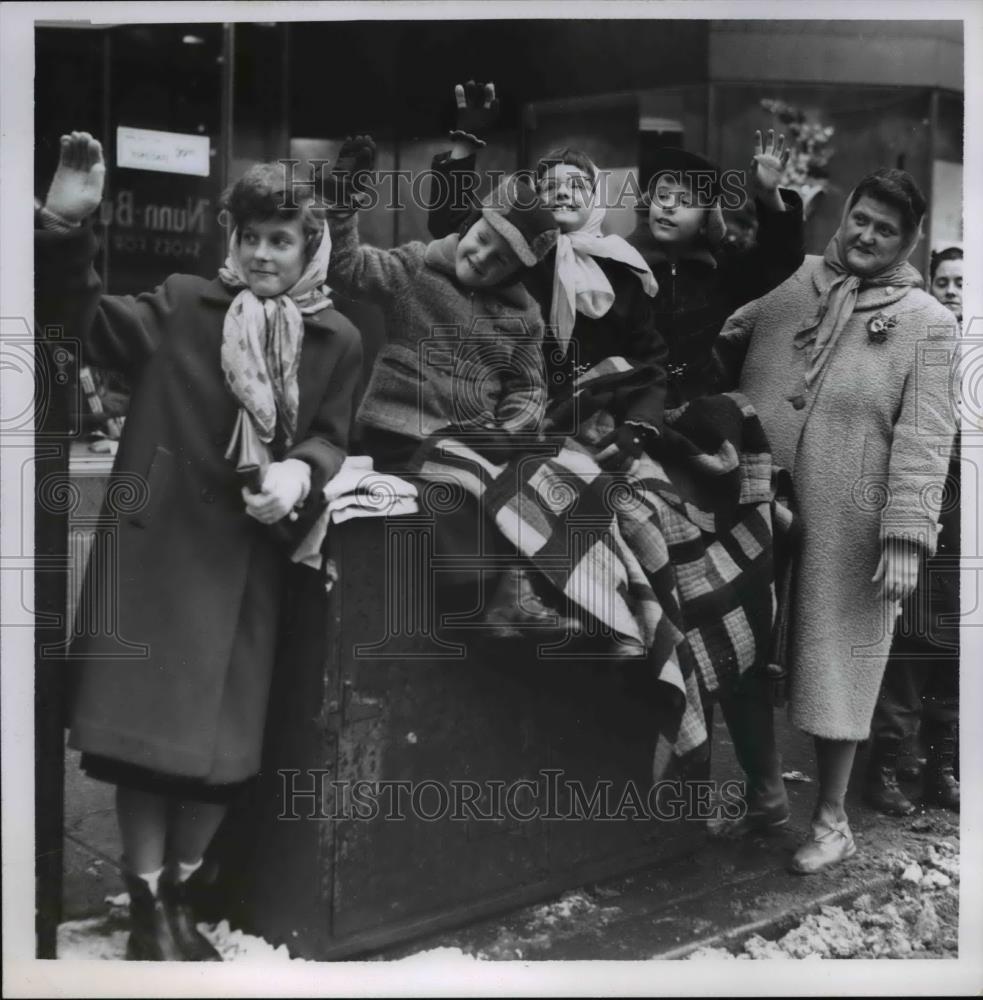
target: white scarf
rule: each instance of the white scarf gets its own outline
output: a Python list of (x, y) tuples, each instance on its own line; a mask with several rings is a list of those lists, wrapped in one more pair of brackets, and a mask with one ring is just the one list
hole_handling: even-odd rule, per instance
[(258, 297), (251, 291), (241, 261), (238, 229), (233, 232), (225, 265), (219, 271), (220, 280), (229, 290), (241, 289), (231, 303), (224, 319), (221, 359), (226, 384), (253, 422), (260, 439), (268, 444), (273, 440), (279, 418), (287, 445), (291, 444), (296, 430), (299, 401), (298, 372), (304, 328), (303, 316), (321, 311), (332, 305), (325, 282), (331, 249), (330, 233), (325, 223), (317, 250), (299, 279), (291, 288), (276, 296)]
[(577, 312), (592, 318), (599, 318), (608, 312), (615, 298), (610, 282), (594, 258), (615, 260), (630, 267), (641, 282), (646, 294), (653, 297), (657, 294), (658, 285), (651, 271), (639, 252), (618, 235), (601, 236), (601, 228), (606, 212), (600, 192), (600, 172), (594, 167), (594, 175), (598, 180), (593, 187), (591, 212), (584, 226), (573, 232), (560, 234), (557, 241), (550, 323), (557, 332), (557, 338), (565, 355), (572, 334)]

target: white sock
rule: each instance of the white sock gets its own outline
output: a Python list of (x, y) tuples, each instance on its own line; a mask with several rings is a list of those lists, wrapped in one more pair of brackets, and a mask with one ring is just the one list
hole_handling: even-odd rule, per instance
[(147, 883), (153, 896), (157, 896), (159, 880), (163, 872), (164, 868), (162, 867), (156, 870), (146, 873), (137, 873), (137, 877), (141, 879)]
[(187, 881), (201, 866), (203, 862), (203, 858), (199, 858), (196, 862), (188, 863), (178, 861), (177, 881), (180, 883)]

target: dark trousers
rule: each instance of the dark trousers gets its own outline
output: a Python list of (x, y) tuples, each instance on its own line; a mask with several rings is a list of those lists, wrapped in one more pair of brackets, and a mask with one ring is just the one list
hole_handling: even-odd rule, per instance
[(871, 724), (873, 738), (905, 738), (916, 734), (922, 720), (949, 725), (958, 722), (958, 656), (945, 655), (929, 659), (923, 653), (920, 657), (904, 646), (896, 644), (888, 664)]

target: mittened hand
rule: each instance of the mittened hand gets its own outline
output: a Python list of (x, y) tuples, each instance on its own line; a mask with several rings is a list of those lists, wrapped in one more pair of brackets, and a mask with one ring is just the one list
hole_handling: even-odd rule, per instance
[(272, 463), (267, 469), (260, 493), (253, 493), (244, 488), (242, 494), (248, 515), (265, 524), (273, 524), (290, 514), (290, 520), (296, 520), (297, 516), (293, 509), (305, 500), (310, 487), (310, 466), (305, 462), (295, 459), (288, 459), (282, 462)]
[(326, 201), (333, 206), (349, 210), (361, 207), (367, 199), (366, 188), (375, 166), (376, 146), (370, 135), (358, 135), (348, 137), (342, 145), (334, 166), (324, 181), (323, 193)]
[(69, 135), (61, 135), (59, 163), (48, 192), (45, 207), (50, 212), (70, 223), (79, 223), (97, 209), (102, 198), (105, 178), (105, 167), (101, 144), (87, 132), (73, 132)]
[(608, 471), (623, 471), (628, 469), (634, 461), (641, 457), (645, 447), (646, 433), (643, 427), (623, 424), (598, 442), (595, 460), (600, 467)]
[(451, 133), (451, 139), (468, 142), (476, 148), (484, 147), (487, 143), (479, 137), (493, 128), (499, 117), (499, 102), (496, 96), (494, 83), (480, 84), (470, 79), (465, 85), (459, 84), (455, 86), (456, 115), (456, 127)]

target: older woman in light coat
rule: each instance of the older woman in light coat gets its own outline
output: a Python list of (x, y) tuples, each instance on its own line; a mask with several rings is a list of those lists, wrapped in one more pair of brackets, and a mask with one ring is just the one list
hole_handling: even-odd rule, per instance
[[(733, 356), (745, 355), (738, 385), (759, 414), (771, 444), (775, 463), (791, 470), (801, 517), (802, 544), (792, 611), (790, 715), (795, 724), (815, 737), (820, 784), (810, 840), (797, 851), (792, 870), (810, 874), (857, 851), (843, 805), (857, 743), (866, 738), (888, 654), (898, 605), (915, 587), (920, 561), (935, 550), (939, 508), (955, 423), (950, 381), (957, 329), (953, 314), (920, 288), (921, 278), (907, 260), (919, 238), (925, 200), (911, 176), (900, 170), (880, 170), (864, 178), (849, 197), (840, 225), (822, 257), (812, 256), (783, 285), (733, 314), (722, 332), (723, 346)], [(787, 800), (750, 813), (752, 827), (776, 825), (788, 816)]]

